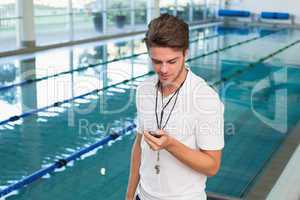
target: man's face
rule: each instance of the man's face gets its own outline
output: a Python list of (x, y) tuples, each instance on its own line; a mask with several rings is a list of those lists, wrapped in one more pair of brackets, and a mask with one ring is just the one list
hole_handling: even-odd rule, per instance
[(153, 47), (149, 48), (149, 55), (152, 61), (153, 66), (154, 70), (158, 75), (161, 83), (165, 85), (172, 84), (177, 78), (184, 68), (185, 58), (187, 54), (187, 49), (184, 54), (183, 51), (167, 47)]

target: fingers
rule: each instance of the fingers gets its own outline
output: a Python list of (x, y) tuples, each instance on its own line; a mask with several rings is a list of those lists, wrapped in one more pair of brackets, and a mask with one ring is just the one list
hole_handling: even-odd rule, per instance
[(162, 137), (160, 137), (158, 138), (152, 135), (148, 132), (145, 132), (144, 135), (147, 139), (154, 143), (158, 146), (161, 146), (164, 140), (163, 141)]
[(160, 129), (158, 129), (155, 133), (155, 135), (160, 136), (160, 137), (156, 137), (156, 138), (160, 138), (162, 136), (167, 134), (166, 133), (164, 130)]
[(149, 139), (145, 137), (145, 140), (148, 145), (149, 145), (150, 149), (154, 150), (155, 151), (160, 149), (159, 146), (158, 146), (150, 140)]
[(151, 135), (149, 132), (145, 131), (144, 133), (144, 137), (148, 144), (152, 146), (149, 147), (154, 150), (164, 149), (166, 146), (168, 142), (169, 137), (168, 135), (163, 132), (165, 131), (158, 131), (157, 133), (160, 135), (162, 135), (162, 137), (156, 138), (156, 137)]

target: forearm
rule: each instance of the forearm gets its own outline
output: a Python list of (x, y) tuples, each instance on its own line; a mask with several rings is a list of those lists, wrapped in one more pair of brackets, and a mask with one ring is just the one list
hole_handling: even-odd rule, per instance
[(180, 161), (191, 168), (195, 170), (208, 176), (212, 176), (216, 174), (218, 170), (218, 164), (214, 158), (207, 154), (197, 149), (192, 149), (176, 140), (176, 139), (172, 138), (169, 145), (167, 146), (166, 150), (172, 154), (174, 156)]
[[(139, 182), (139, 172), (141, 156), (141, 150), (139, 142), (136, 141), (134, 144), (132, 151), (131, 158), (131, 164), (129, 180), (128, 184), (127, 193), (127, 199), (132, 199), (134, 196), (137, 186)], [(138, 135), (137, 137), (139, 137)]]

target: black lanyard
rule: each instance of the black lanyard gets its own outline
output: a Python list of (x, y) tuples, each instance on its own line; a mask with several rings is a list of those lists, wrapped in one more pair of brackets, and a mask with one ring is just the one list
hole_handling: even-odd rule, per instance
[[(170, 118), (176, 104), (178, 98), (179, 92), (184, 83), (186, 79), (187, 75), (186, 75), (185, 79), (180, 85), (171, 97), (166, 104), (167, 105), (163, 105), (163, 101), (162, 103), (163, 107), (162, 106), (162, 110), (160, 114), (160, 122), (158, 119), (157, 107), (158, 101), (158, 91), (159, 87), (161, 88), (161, 92), (162, 102), (163, 100), (163, 92), (162, 85), (159, 81), (158, 83), (156, 93), (155, 111), (157, 126), (158, 129), (164, 129), (166, 126)], [(174, 97), (175, 97), (175, 100), (170, 112), (168, 116), (164, 125), (162, 126), (163, 117), (165, 108), (166, 108)]]

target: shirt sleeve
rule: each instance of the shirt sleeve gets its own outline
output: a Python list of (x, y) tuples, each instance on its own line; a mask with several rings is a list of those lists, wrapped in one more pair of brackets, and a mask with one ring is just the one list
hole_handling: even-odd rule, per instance
[(195, 130), (196, 138), (196, 146), (201, 149), (206, 150), (220, 150), (224, 148), (224, 104), (220, 99), (217, 93), (211, 88), (207, 85), (207, 89), (203, 90), (196, 98), (195, 96), (196, 102), (196, 113), (197, 111), (196, 120), (196, 132)]

